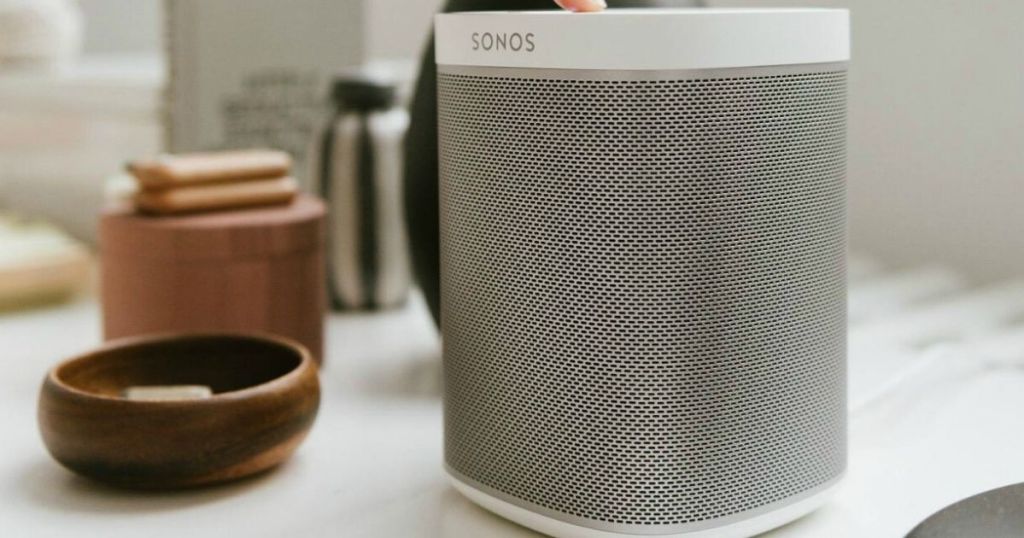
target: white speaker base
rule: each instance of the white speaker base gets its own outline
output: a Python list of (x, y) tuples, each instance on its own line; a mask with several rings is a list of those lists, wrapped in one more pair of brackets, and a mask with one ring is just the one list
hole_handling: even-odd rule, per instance
[(821, 507), (834, 493), (841, 482), (836, 481), (833, 485), (812, 496), (775, 510), (744, 520), (716, 527), (675, 534), (628, 534), (604, 531), (571, 524), (519, 507), (480, 490), (447, 473), (455, 489), (474, 503), (496, 514), (516, 523), (544, 534), (557, 538), (634, 538), (638, 536), (654, 536), (658, 538), (743, 538), (755, 536), (798, 519)]

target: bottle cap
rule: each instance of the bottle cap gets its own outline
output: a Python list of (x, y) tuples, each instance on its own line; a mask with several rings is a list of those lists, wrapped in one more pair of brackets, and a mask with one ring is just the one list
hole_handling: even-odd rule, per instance
[(388, 81), (366, 75), (346, 75), (335, 78), (331, 88), (332, 99), (336, 106), (359, 111), (385, 110), (392, 107), (396, 100), (397, 89), (395, 84)]

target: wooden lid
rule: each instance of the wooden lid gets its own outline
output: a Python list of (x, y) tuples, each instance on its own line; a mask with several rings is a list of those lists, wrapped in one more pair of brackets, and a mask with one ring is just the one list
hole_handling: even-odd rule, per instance
[(285, 206), (265, 207), (180, 216), (149, 216), (136, 213), (132, 207), (123, 205), (106, 209), (101, 213), (100, 232), (101, 249), (104, 255), (128, 256), (158, 260), (226, 260), (273, 257), (321, 248), (324, 242), (324, 205), (318, 198), (301, 194), (292, 204)]

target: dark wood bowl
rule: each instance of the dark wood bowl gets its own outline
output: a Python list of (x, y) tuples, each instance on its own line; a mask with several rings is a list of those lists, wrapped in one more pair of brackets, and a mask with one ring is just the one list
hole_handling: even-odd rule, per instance
[[(88, 354), (73, 358), (53, 368), (44, 380), (39, 401), (38, 419), (42, 437), (51, 455), (68, 469), (99, 481), (130, 488), (163, 489), (199, 486), (234, 480), (272, 468), (288, 458), (305, 437), (317, 414), (320, 396), (317, 368), (308, 351), (294, 341), (270, 336), (216, 335), (165, 335), (118, 340)], [(214, 393), (206, 399), (146, 401), (124, 398), (121, 393), (131, 386), (205, 385)]]

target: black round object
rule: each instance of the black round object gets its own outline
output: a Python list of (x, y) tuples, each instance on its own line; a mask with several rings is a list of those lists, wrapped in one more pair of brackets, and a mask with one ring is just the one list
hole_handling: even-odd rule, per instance
[(964, 537), (981, 538), (1015, 538), (1024, 536), (1024, 484), (1017, 484), (996, 489), (967, 498), (941, 510), (927, 519), (908, 534), (906, 538), (960, 538)]

